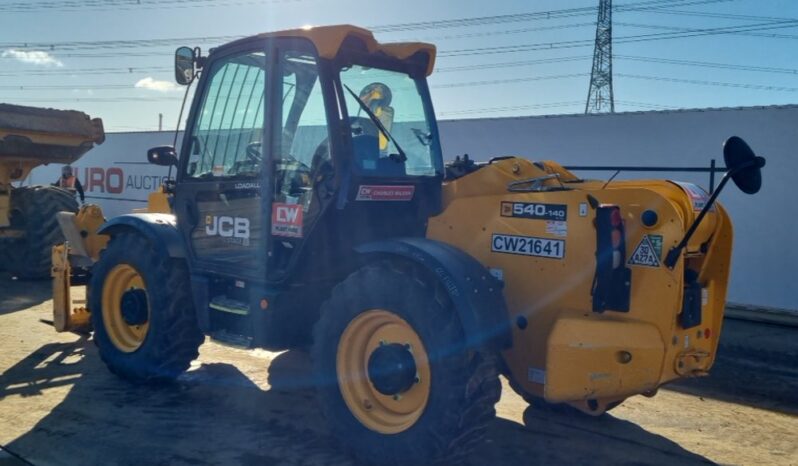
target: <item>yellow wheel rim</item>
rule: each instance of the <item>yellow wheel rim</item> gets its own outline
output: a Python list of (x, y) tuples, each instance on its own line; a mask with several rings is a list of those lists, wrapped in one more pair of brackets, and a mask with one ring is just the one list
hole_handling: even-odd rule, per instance
[(146, 290), (143, 279), (136, 269), (127, 264), (118, 264), (108, 274), (103, 285), (102, 296), (102, 314), (105, 330), (114, 346), (121, 351), (128, 353), (136, 351), (144, 341), (148, 332), (150, 312), (149, 305), (147, 305), (147, 322), (140, 325), (129, 325), (123, 317), (121, 305), (122, 297), (127, 290), (136, 289)]
[[(424, 411), (430, 395), (431, 378), (428, 356), (419, 336), (407, 322), (397, 315), (387, 310), (373, 309), (359, 315), (351, 321), (343, 333), (338, 345), (336, 358), (338, 383), (344, 400), (352, 414), (365, 426), (371, 430), (384, 434), (394, 434), (402, 432), (414, 425)], [(368, 375), (368, 362), (373, 352), (382, 345), (397, 343), (404, 345), (412, 355), (416, 369), (415, 380), (409, 388), (393, 396), (384, 394), (377, 390)]]

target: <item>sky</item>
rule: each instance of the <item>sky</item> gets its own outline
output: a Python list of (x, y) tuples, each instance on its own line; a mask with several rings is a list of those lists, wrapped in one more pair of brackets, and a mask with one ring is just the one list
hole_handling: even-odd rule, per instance
[[(378, 41), (425, 41), (437, 44), (439, 56), (430, 82), (436, 114), (442, 119), (584, 113), (590, 77), (598, 0), (405, 0), (380, 2), (357, 0), (16, 0), (0, 2), (0, 102), (24, 105), (80, 110), (103, 119), (108, 132), (157, 130), (161, 113), (165, 130), (175, 128), (184, 88), (173, 83), (173, 51), (179, 45), (213, 47), (242, 36), (309, 25), (352, 24), (373, 29)], [(614, 0), (613, 5), (613, 71), (615, 112), (715, 107), (798, 104), (798, 0)]]

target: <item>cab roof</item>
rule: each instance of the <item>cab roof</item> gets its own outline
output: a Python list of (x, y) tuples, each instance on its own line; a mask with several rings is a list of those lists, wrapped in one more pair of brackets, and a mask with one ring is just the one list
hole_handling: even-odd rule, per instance
[(351, 25), (335, 25), (331, 26), (308, 27), (264, 33), (238, 40), (227, 45), (258, 39), (285, 37), (295, 37), (308, 39), (314, 44), (320, 57), (327, 59), (332, 59), (336, 57), (347, 39), (352, 38), (358, 39), (365, 47), (369, 54), (383, 54), (399, 60), (405, 60), (419, 53), (427, 56), (426, 76), (430, 75), (434, 67), (436, 48), (433, 44), (418, 42), (379, 43), (374, 37), (370, 30)]

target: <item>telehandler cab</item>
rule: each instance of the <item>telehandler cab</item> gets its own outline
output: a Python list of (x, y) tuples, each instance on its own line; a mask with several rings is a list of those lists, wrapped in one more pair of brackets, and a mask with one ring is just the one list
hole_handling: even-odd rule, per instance
[[(176, 51), (176, 81), (188, 85), (201, 73), (178, 158), (174, 147), (154, 147), (147, 155), (152, 163), (176, 168), (176, 180), (151, 196), (149, 212), (119, 216), (99, 226), (97, 207), (87, 207), (75, 217), (62, 217), (70, 247), (55, 248), (55, 314), (60, 331), (92, 326), (100, 355), (113, 373), (137, 382), (173, 379), (188, 368), (205, 336), (244, 348), (311, 348), (320, 403), (335, 437), (358, 458), (374, 463), (457, 462), (480, 440), (500, 395), (499, 370), (527, 400), (566, 404), (598, 416), (635, 394), (650, 394), (673, 379), (706, 374), (715, 358), (724, 307), (732, 246), (732, 226), (725, 210), (696, 185), (660, 180), (600, 182), (580, 179), (557, 164), (504, 156), (479, 165), (461, 158), (445, 166), (426, 78), (434, 68), (435, 46), (421, 43), (379, 44), (368, 31), (348, 25), (268, 33), (232, 42), (201, 56), (198, 49), (181, 48)], [(729, 178), (751, 194), (759, 189), (763, 162), (737, 137), (724, 146)], [(89, 272), (88, 309), (73, 309), (68, 288), (77, 261)]]

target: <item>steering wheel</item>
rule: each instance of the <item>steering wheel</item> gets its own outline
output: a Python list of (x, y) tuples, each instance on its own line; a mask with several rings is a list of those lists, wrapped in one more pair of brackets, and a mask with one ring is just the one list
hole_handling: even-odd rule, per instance
[[(349, 119), (349, 124), (353, 135), (369, 135), (379, 137), (380, 132), (378, 128), (370, 118), (355, 116), (350, 116)], [(357, 127), (360, 131), (355, 131)]]
[(311, 175), (310, 169), (305, 165), (299, 162), (282, 160), (276, 162), (275, 173), (275, 184), (276, 192), (293, 197), (299, 197), (312, 186)]

